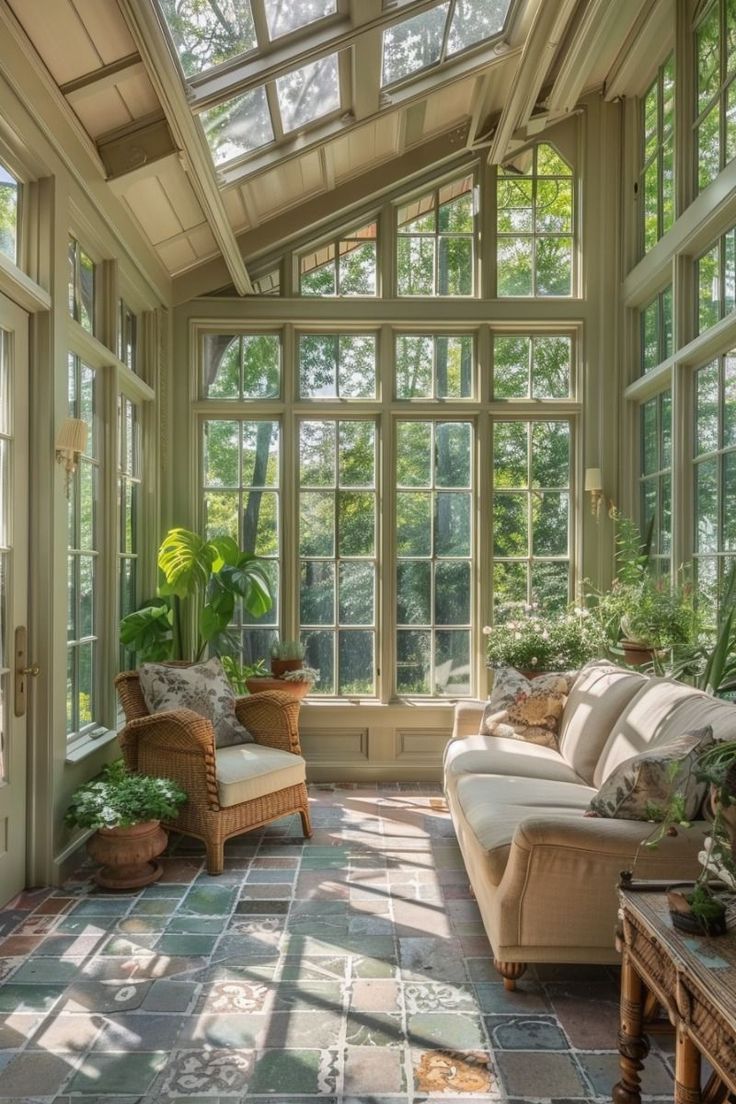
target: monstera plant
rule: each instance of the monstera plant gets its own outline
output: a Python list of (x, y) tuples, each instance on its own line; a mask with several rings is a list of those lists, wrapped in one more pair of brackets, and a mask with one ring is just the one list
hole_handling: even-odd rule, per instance
[(207, 539), (185, 528), (173, 528), (165, 535), (158, 552), (158, 565), (162, 579), (155, 598), (121, 620), (120, 639), (123, 646), (134, 653), (138, 662), (178, 659), (198, 661), (207, 651), (216, 655), (229, 655), (237, 651), (237, 642), (229, 631), (238, 600), (253, 617), (260, 617), (272, 607), (272, 596), (264, 562), (252, 553), (242, 551), (233, 539), (226, 536)]

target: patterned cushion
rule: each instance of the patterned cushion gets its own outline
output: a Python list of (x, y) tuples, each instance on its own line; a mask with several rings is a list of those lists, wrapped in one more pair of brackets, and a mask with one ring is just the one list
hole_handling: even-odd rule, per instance
[(708, 785), (697, 780), (697, 760), (708, 745), (713, 743), (713, 729), (709, 726), (674, 738), (659, 746), (651, 747), (639, 754), (628, 759), (613, 770), (590, 803), (586, 815), (621, 819), (646, 821), (656, 818), (656, 810), (666, 807), (673, 795), (679, 793), (684, 799), (683, 817), (691, 821), (699, 816)]
[(494, 672), (494, 682), (491, 696), (485, 708), (480, 728), (481, 734), (517, 739), (557, 749), (557, 735), (562, 714), (569, 693), (577, 673), (550, 673), (531, 680), (512, 668), (500, 668)]
[(235, 696), (218, 658), (213, 658), (206, 662), (186, 667), (173, 667), (162, 664), (148, 663), (141, 666), (139, 673), (141, 687), (146, 704), (151, 713), (187, 708), (209, 719), (213, 724), (216, 747), (220, 748), (253, 741), (253, 736), (238, 720), (235, 713)]

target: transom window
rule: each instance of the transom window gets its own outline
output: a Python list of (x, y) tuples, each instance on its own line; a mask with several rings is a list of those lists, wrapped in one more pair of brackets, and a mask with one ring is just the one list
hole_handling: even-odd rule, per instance
[(300, 393), (303, 398), (340, 398), (363, 399), (376, 397), (376, 339), (374, 334), (300, 334), (299, 343)]
[(562, 399), (570, 396), (572, 387), (572, 341), (568, 335), (528, 335), (495, 333), (493, 339), (493, 396), (495, 400), (516, 399)]
[(447, 335), (397, 334), (395, 340), (395, 394), (397, 399), (450, 399), (469, 398), (474, 390), (473, 378), (474, 356), (473, 336), (469, 334)]
[(497, 212), (497, 293), (499, 297), (570, 296), (573, 292), (573, 175), (571, 167), (550, 145), (540, 144), (514, 164), (498, 168), (496, 190)]
[(642, 104), (642, 169), (639, 186), (639, 194), (641, 198), (641, 228), (643, 251), (649, 251), (672, 225), (674, 217), (674, 58), (672, 54), (658, 70), (657, 77), (645, 95)]
[(281, 337), (276, 334), (253, 334), (233, 335), (217, 333), (204, 335), (202, 365), (203, 370), (202, 389), (204, 397), (240, 400), (273, 397), (280, 393), (281, 366)]
[(397, 211), (396, 288), (398, 296), (471, 296), (474, 290), (475, 244), (474, 179), (471, 174), (440, 187), (400, 206)]
[(14, 263), (18, 263), (19, 198), (20, 194), (20, 185), (18, 180), (0, 163), (0, 252)]
[(377, 290), (377, 222), (371, 222), (300, 255), (299, 260), (299, 290), (302, 295), (317, 296), (374, 296)]
[(68, 289), (69, 313), (87, 332), (94, 333), (95, 323), (95, 263), (76, 238), (70, 235), (68, 247)]
[(736, 10), (731, 0), (715, 0), (704, 13), (696, 28), (695, 37), (696, 65), (696, 117), (694, 126), (697, 163), (697, 182), (700, 190), (708, 186), (723, 168), (736, 154), (736, 37)]

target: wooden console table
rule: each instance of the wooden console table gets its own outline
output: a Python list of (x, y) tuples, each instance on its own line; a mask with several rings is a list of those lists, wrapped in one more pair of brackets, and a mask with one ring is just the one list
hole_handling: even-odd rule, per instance
[[(613, 1089), (613, 1104), (641, 1104), (640, 1074), (650, 1046), (645, 1032), (647, 1015), (658, 1005), (662, 1006), (676, 1030), (676, 1068), (674, 1097), (676, 1104), (717, 1104), (726, 1100), (729, 1092), (736, 1092), (736, 914), (730, 915), (728, 935), (715, 938), (685, 935), (673, 929), (664, 892), (649, 886), (622, 888), (618, 939), (622, 955), (621, 1010), (619, 1041), (621, 1079)], [(701, 1056), (709, 1062), (715, 1072), (701, 1093)]]

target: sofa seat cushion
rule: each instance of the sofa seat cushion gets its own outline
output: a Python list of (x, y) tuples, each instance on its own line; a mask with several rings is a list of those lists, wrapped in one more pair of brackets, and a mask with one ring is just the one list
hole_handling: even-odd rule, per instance
[(603, 662), (590, 664), (582, 669), (568, 696), (559, 731), (559, 749), (565, 759), (585, 782), (593, 784), (596, 765), (614, 724), (630, 701), (648, 682), (643, 675)]
[(455, 801), (474, 836), (488, 855), (488, 872), (493, 884), (498, 885), (502, 880), (516, 828), (528, 818), (539, 815), (580, 819), (596, 791), (587, 785), (552, 781), (548, 779), (527, 779), (485, 774), (466, 774), (459, 778), (455, 787)]
[(216, 754), (216, 773), (219, 799), (221, 807), (228, 807), (273, 793), (279, 790), (305, 782), (306, 774), (305, 760), (300, 756), (281, 750), (252, 743), (219, 749)]
[(522, 778), (536, 778), (581, 785), (583, 781), (557, 751), (551, 748), (518, 740), (484, 735), (474, 735), (448, 742), (444, 759), (445, 774), (447, 779), (468, 773), (518, 776)]

